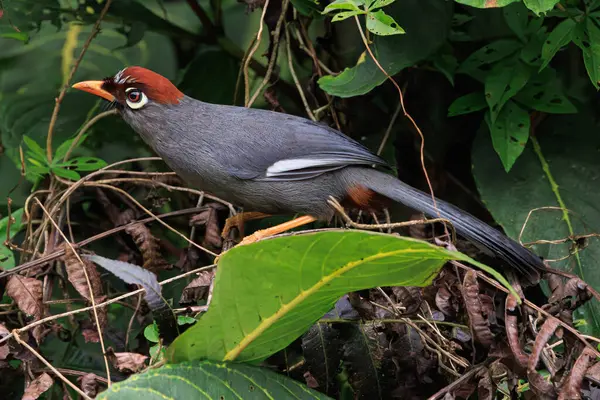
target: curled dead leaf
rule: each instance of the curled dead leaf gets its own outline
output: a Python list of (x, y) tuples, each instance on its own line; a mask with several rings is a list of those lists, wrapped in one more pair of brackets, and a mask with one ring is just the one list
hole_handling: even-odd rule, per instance
[(89, 373), (77, 379), (79, 384), (82, 390), (85, 394), (92, 398), (95, 398), (98, 392), (99, 386), (97, 378), (97, 374)]
[(470, 269), (465, 275), (463, 281), (462, 290), (461, 290), (469, 318), (472, 331), (474, 336), (478, 342), (487, 347), (491, 346), (494, 341), (494, 336), (490, 329), (490, 322), (488, 318), (488, 314), (484, 308), (480, 296), (476, 272)]
[(542, 375), (538, 373), (536, 369), (544, 347), (550, 340), (560, 323), (558, 319), (550, 316), (541, 327), (536, 338), (528, 363), (528, 370), (527, 375), (533, 392), (539, 399), (552, 399), (556, 398), (556, 392), (553, 385), (544, 379)]
[(196, 304), (198, 300), (203, 299), (208, 293), (209, 289), (214, 277), (215, 271), (211, 270), (212, 271), (203, 271), (199, 273), (197, 278), (193, 279), (183, 290), (180, 300), (180, 304)]
[(21, 311), (28, 315), (33, 315), (35, 320), (40, 320), (43, 314), (42, 297), (43, 293), (42, 282), (36, 278), (24, 277), (20, 275), (11, 275), (7, 283), (6, 290), (8, 295), (14, 300)]
[(148, 227), (141, 223), (137, 223), (126, 228), (125, 232), (131, 236), (141, 253), (144, 261), (143, 268), (153, 272), (157, 272), (169, 268), (170, 264), (165, 261), (160, 252), (160, 247), (158, 239), (153, 235)]
[(107, 353), (111, 362), (115, 368), (122, 372), (126, 372), (126, 371), (134, 373), (140, 371), (146, 367), (145, 362), (149, 357), (138, 353), (124, 352), (113, 352), (111, 348)]
[(528, 354), (523, 351), (519, 339), (518, 319), (517, 314), (518, 311), (517, 306), (517, 302), (514, 296), (509, 294), (506, 298), (505, 307), (505, 327), (510, 348), (518, 364), (523, 368), (527, 368), (529, 358)]
[(576, 399), (581, 399), (581, 394), (582, 384), (587, 371), (591, 364), (595, 359), (595, 354), (590, 348), (585, 347), (575, 362), (563, 384), (558, 397), (559, 400)]
[(53, 380), (48, 373), (43, 373), (30, 383), (27, 387), (21, 400), (36, 400), (53, 385)]
[[(86, 300), (91, 300), (90, 291), (90, 284), (95, 299), (102, 295), (102, 286), (100, 274), (94, 264), (90, 261), (82, 258), (83, 264), (69, 246), (65, 246), (65, 254), (63, 258), (68, 276), (68, 279), (80, 295), (81, 294)], [(86, 277), (86, 271), (90, 282), (89, 285)]]
[(454, 300), (452, 294), (445, 286), (441, 286), (436, 293), (435, 298), (435, 302), (438, 309), (444, 314), (451, 317), (455, 315), (458, 310), (458, 306)]

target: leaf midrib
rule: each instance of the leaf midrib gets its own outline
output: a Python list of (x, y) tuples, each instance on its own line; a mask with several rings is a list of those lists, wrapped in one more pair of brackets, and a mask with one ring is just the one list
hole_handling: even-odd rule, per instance
[[(431, 253), (431, 249), (401, 249), (395, 251), (379, 253), (359, 260), (350, 262), (339, 268), (328, 275), (324, 276), (308, 289), (302, 291), (293, 299), (289, 302), (285, 304), (269, 317), (262, 320), (260, 324), (240, 341), (235, 347), (228, 351), (223, 360), (226, 361), (234, 361), (241, 353), (247, 347), (257, 338), (284, 316), (293, 310), (305, 300), (327, 284), (347, 272), (365, 263), (387, 257), (391, 257), (400, 254)], [(448, 258), (450, 258), (450, 254), (447, 254)]]

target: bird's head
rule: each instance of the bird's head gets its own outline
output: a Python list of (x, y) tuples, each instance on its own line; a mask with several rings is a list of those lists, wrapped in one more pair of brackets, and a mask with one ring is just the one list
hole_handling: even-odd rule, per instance
[(158, 105), (175, 105), (180, 103), (184, 96), (168, 79), (148, 69), (137, 66), (131, 66), (120, 71), (115, 75), (100, 81), (85, 81), (74, 84), (73, 88), (88, 92), (98, 96), (116, 104), (120, 111), (126, 114), (143, 112), (143, 110), (151, 108)]

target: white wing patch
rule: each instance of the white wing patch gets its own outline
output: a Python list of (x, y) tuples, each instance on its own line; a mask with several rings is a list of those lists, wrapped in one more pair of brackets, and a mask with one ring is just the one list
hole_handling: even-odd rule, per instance
[(296, 158), (294, 159), (285, 159), (276, 162), (267, 168), (266, 173), (266, 177), (273, 177), (289, 172), (305, 169), (324, 166), (335, 166), (340, 165), (340, 158), (332, 159), (322, 159), (300, 158)]

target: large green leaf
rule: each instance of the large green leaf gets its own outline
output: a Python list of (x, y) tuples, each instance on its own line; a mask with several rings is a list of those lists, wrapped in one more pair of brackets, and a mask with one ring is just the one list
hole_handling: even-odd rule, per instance
[(424, 286), (430, 284), (443, 264), (450, 259), (469, 259), (465, 255), (443, 249), (421, 241), (396, 236), (357, 231), (327, 231), (288, 237), (282, 237), (232, 249), (223, 255), (219, 261), (212, 301), (209, 310), (197, 323), (178, 338), (168, 349), (169, 359), (176, 361), (203, 359), (258, 362), (286, 346), (306, 331), (318, 319), (330, 309), (338, 298), (348, 292), (379, 286)]
[(292, 399), (329, 399), (325, 395), (310, 389), (292, 379), (263, 368), (235, 363), (218, 363), (207, 361), (167, 365), (133, 376), (122, 382), (114, 384), (107, 390), (99, 395), (97, 399), (117, 400), (121, 399), (125, 400), (206, 399), (222, 400), (227, 399), (275, 399), (279, 400)]
[[(391, 4), (386, 10), (406, 32), (406, 35), (374, 36), (371, 48), (378, 61), (387, 72), (392, 75), (432, 55), (446, 40), (450, 26), (452, 11), (452, 3), (435, 0), (402, 0)], [(325, 76), (319, 80), (320, 87), (330, 94), (342, 97), (350, 97), (367, 93), (385, 81), (386, 77), (377, 66), (368, 54), (364, 53), (354, 67), (345, 69), (342, 73), (336, 76)], [(427, 23), (425, 24), (420, 17), (427, 14)]]
[[(44, 147), (51, 114), (54, 107), (54, 100), (63, 84), (65, 84), (71, 68), (80, 53), (83, 44), (89, 35), (91, 27), (72, 24), (63, 26), (63, 30), (57, 31), (55, 27), (45, 23), (40, 32), (26, 45), (10, 39), (0, 39), (0, 133), (0, 141), (6, 150), (0, 157), (3, 178), (0, 184), (0, 201), (4, 202), (7, 194), (19, 181), (19, 163), (18, 148), (24, 133)], [(176, 65), (173, 47), (167, 38), (153, 33), (147, 33), (142, 41), (133, 47), (121, 48), (126, 42), (125, 37), (113, 30), (109, 24), (105, 24), (100, 34), (94, 39), (73, 80), (100, 79), (112, 75), (127, 65), (144, 65), (170, 78), (174, 78)], [(101, 101), (83, 92), (73, 91), (64, 98), (55, 130), (54, 141), (55, 149), (67, 138), (73, 136), (82, 124), (96, 112), (91, 109)], [(134, 135), (124, 135), (117, 130), (108, 130), (104, 140), (122, 140)], [(14, 199), (18, 204), (23, 202), (23, 193), (16, 192)], [(130, 152), (135, 150), (134, 146), (129, 146)]]
[[(487, 132), (481, 132), (473, 147), (474, 175), (483, 200), (496, 220), (512, 238), (517, 239), (530, 211), (539, 207), (564, 207), (572, 212), (563, 215), (562, 210), (538, 210), (532, 214), (524, 231), (523, 242), (529, 242), (542, 239), (550, 240), (566, 238), (573, 234), (582, 234), (600, 231), (600, 193), (597, 189), (597, 184), (600, 180), (600, 168), (598, 154), (600, 139), (594, 117), (587, 112), (571, 116), (551, 116), (535, 130), (541, 148), (536, 152), (531, 141), (508, 174), (503, 171), (502, 165), (495, 155)], [(600, 258), (600, 244), (597, 238), (591, 238), (589, 246), (576, 257), (572, 256), (560, 262), (551, 262), (552, 266), (570, 270), (577, 273), (596, 289), (600, 289), (600, 270), (597, 265)], [(573, 244), (568, 241), (562, 244), (536, 245), (534, 250), (546, 259), (557, 259), (568, 256)], [(583, 330), (594, 335), (600, 334), (600, 307), (595, 301), (584, 308), (588, 324)]]

